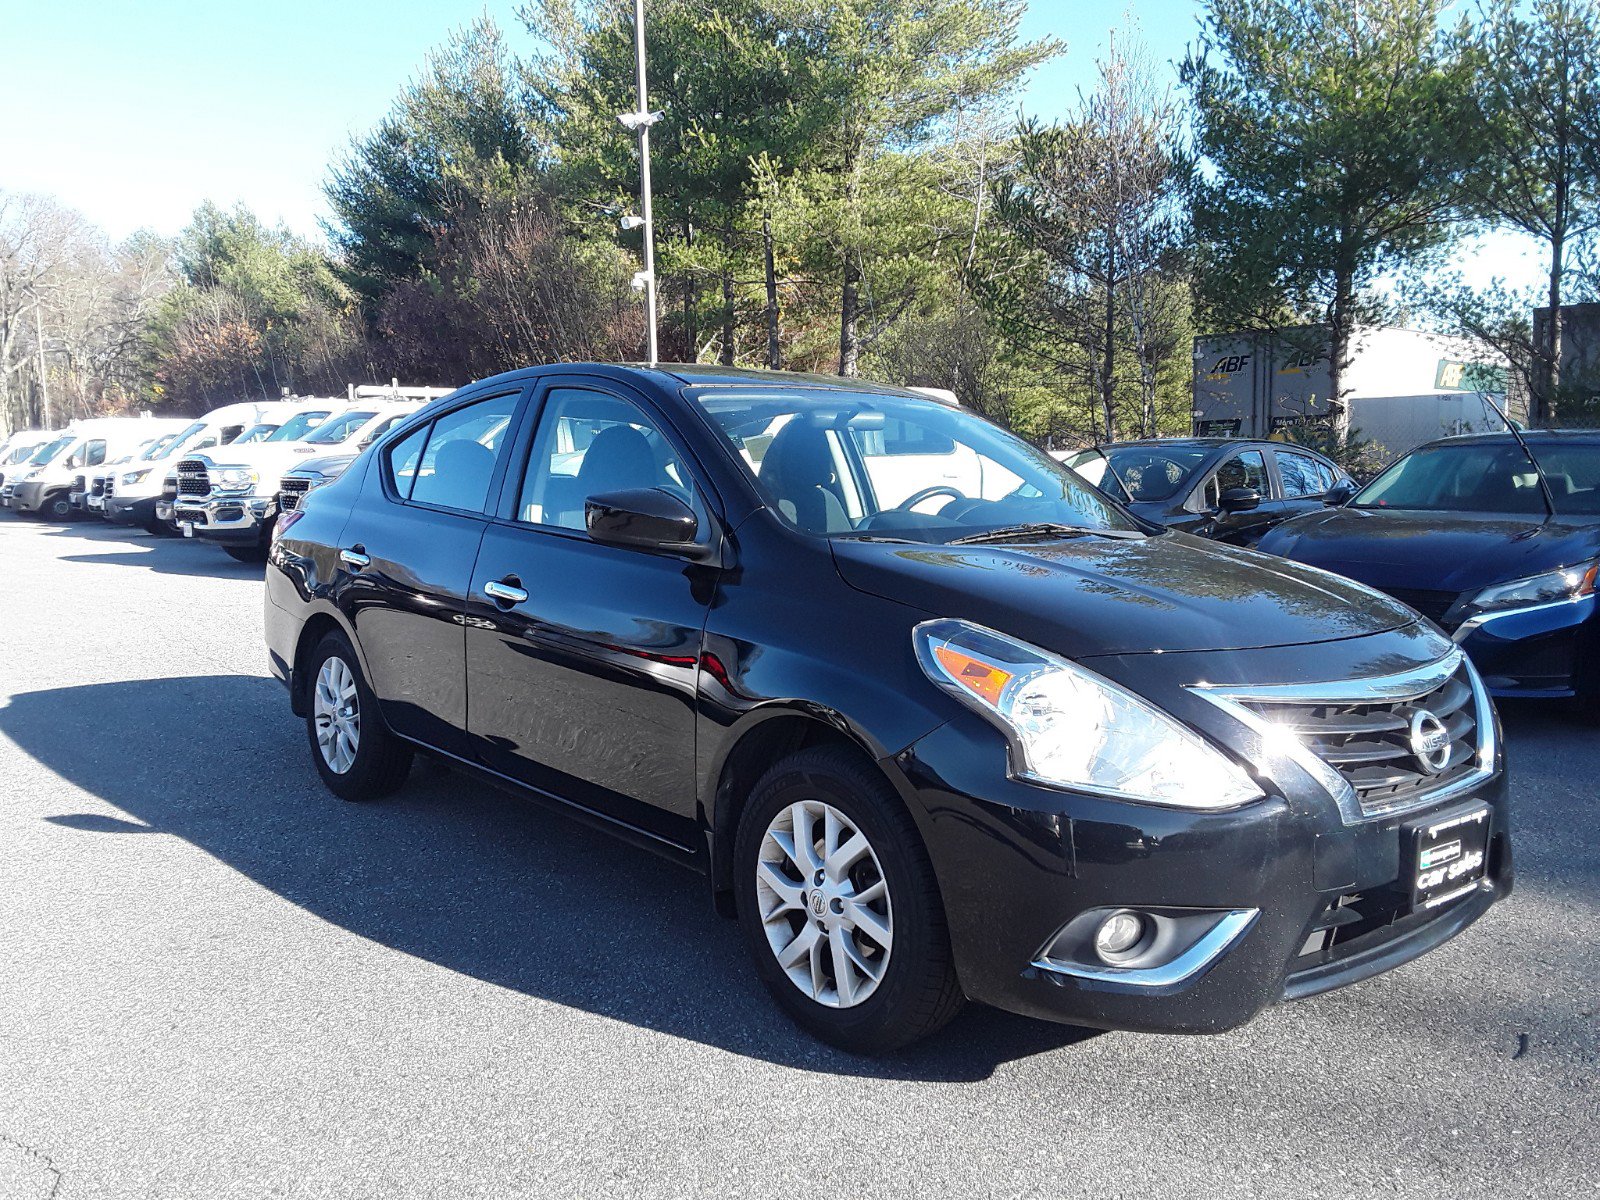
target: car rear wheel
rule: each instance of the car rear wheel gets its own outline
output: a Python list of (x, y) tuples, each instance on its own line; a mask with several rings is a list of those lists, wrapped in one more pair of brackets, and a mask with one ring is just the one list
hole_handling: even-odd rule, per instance
[(355, 652), (343, 634), (329, 634), (315, 649), (308, 664), (309, 691), (307, 709), (307, 728), (313, 761), (326, 786), (338, 796), (351, 801), (375, 799), (393, 792), (403, 783), (412, 765), (413, 749), (388, 731), (377, 711), (375, 699), (362, 676)]
[(733, 860), (738, 916), (759, 975), (780, 1006), (809, 1033), (842, 1048), (867, 1055), (890, 1052), (938, 1030), (964, 1003), (953, 965), (943, 907), (928, 856), (910, 816), (876, 768), (844, 748), (824, 747), (799, 752), (776, 763), (760, 781), (740, 821)]

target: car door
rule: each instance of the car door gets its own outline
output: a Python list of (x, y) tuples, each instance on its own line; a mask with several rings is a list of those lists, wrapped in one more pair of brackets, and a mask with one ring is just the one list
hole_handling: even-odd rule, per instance
[(340, 540), (340, 557), (349, 575), (339, 590), (340, 602), (356, 631), (370, 684), (390, 727), (400, 734), (458, 755), (466, 756), (465, 602), (480, 541), (487, 522), (485, 510), (500, 480), (525, 389), (518, 387), (470, 399), (376, 451)]
[(661, 487), (687, 500), (709, 530), (708, 497), (668, 423), (636, 395), (614, 383), (564, 376), (542, 389), (522, 477), (507, 479), (500, 512), (482, 539), (467, 608), (469, 726), (477, 751), (490, 768), (653, 838), (688, 849), (696, 839), (695, 714), (701, 639), (716, 578), (716, 570), (672, 556), (593, 542), (586, 532), (584, 505), (588, 496), (632, 488)]
[[(1252, 546), (1272, 524), (1281, 519), (1281, 502), (1276, 493), (1264, 448), (1248, 447), (1233, 452), (1214, 469), (1203, 484), (1203, 507), (1214, 514), (1211, 527), (1207, 535), (1217, 540), (1239, 545)], [(1260, 501), (1256, 508), (1232, 512), (1224, 511), (1221, 506), (1221, 495), (1233, 488), (1246, 488), (1259, 493)]]

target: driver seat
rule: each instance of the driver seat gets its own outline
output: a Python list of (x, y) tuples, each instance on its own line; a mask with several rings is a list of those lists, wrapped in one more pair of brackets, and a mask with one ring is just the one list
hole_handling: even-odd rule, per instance
[(832, 451), (824, 431), (797, 416), (784, 425), (771, 442), (761, 464), (760, 481), (782, 514), (798, 527), (809, 532), (823, 534), (850, 531), (853, 526), (837, 493), (838, 480)]

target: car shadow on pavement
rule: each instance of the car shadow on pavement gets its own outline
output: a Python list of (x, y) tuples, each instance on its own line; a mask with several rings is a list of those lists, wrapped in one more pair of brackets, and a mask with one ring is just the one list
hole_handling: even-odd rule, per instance
[(60, 526), (47, 532), (45, 536), (71, 538), (108, 547), (104, 552), (60, 555), (63, 562), (142, 567), (158, 574), (244, 578), (263, 576), (264, 568), (261, 563), (242, 563), (233, 559), (220, 547), (196, 540), (157, 537), (135, 528), (85, 520)]
[[(61, 813), (47, 820), (95, 836), (157, 832), (181, 838), (310, 913), (382, 945), (527, 995), (785, 1066), (850, 1075), (937, 1081), (984, 1080), (1005, 1062), (1061, 1048), (1092, 1036), (1094, 1031), (1029, 1020), (973, 1004), (943, 1033), (891, 1058), (865, 1059), (822, 1046), (790, 1025), (767, 996), (746, 961), (737, 926), (713, 914), (703, 877), (422, 758), (397, 796), (370, 805), (342, 802), (324, 790), (311, 765), (303, 725), (290, 715), (279, 684), (259, 677), (217, 675), (80, 686), (18, 694), (0, 712), (0, 731), (39, 762), (122, 813)], [(195, 715), (204, 713), (207, 737), (192, 736)]]

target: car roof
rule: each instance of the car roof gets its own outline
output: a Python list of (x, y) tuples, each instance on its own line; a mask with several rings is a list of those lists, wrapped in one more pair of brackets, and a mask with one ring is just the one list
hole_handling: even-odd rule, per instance
[(844, 376), (703, 364), (662, 363), (651, 366), (640, 363), (614, 363), (584, 362), (537, 365), (518, 369), (475, 382), (473, 386), (533, 378), (556, 374), (588, 374), (600, 376), (644, 378), (663, 386), (683, 385), (706, 387), (758, 386), (768, 388), (816, 388), (899, 396), (927, 400), (928, 396), (900, 387)]
[(1307, 447), (1261, 438), (1237, 438), (1196, 436), (1140, 439), (1095, 444), (1087, 449), (1109, 450), (1154, 447), (1187, 447), (1210, 449), (1234, 446), (1260, 445), (1316, 454), (1320, 453)]

